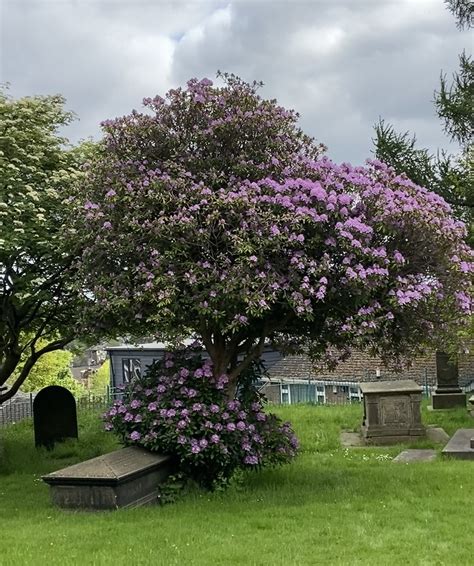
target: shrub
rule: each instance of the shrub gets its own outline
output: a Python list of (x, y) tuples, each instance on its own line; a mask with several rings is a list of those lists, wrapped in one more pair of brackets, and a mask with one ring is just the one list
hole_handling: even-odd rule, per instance
[(228, 399), (225, 393), (228, 377), (224, 375), (214, 378), (211, 361), (203, 358), (201, 352), (187, 349), (168, 353), (149, 368), (143, 377), (134, 380), (125, 390), (123, 400), (118, 400), (104, 416), (106, 430), (115, 430), (125, 444), (142, 446), (150, 450), (176, 456), (180, 473), (208, 489), (225, 485), (237, 469), (254, 469), (288, 462), (296, 455), (298, 443), (289, 423), (282, 423), (275, 415), (264, 412), (263, 399), (252, 385), (248, 385), (237, 393), (237, 399)]

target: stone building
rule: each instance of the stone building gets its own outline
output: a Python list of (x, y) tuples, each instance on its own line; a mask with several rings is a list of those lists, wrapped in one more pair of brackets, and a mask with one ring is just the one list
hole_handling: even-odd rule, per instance
[[(277, 403), (313, 402), (332, 403), (341, 403), (362, 398), (358, 383), (371, 381), (413, 380), (423, 387), (425, 395), (429, 395), (436, 385), (436, 357), (434, 351), (414, 359), (410, 367), (399, 372), (385, 366), (379, 358), (373, 357), (364, 352), (354, 351), (349, 359), (340, 363), (334, 371), (316, 369), (307, 356), (286, 356), (275, 362), (268, 370), (268, 378), (261, 389), (271, 401)], [(458, 362), (460, 386), (466, 391), (474, 391), (474, 349), (461, 353)]]

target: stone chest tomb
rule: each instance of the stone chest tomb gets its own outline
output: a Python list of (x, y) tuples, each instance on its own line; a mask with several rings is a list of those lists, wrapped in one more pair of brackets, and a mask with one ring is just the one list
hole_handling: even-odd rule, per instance
[(425, 429), (421, 422), (421, 410), (422, 388), (412, 380), (361, 383), (360, 387), (364, 397), (364, 414), (362, 428), (362, 434), (366, 444), (393, 444), (413, 441), (425, 436)]
[(83, 462), (46, 475), (42, 478), (50, 487), (53, 504), (65, 508), (72, 508), (96, 510), (107, 509), (115, 509), (123, 507), (136, 507), (157, 501), (159, 483), (165, 480), (172, 472), (171, 457), (152, 453), (138, 447), (128, 447)]

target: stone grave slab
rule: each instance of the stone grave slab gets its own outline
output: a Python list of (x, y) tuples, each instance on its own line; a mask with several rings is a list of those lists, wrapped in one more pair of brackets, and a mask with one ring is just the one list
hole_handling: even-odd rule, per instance
[(466, 427), (462, 429), (458, 429), (451, 439), (442, 451), (443, 455), (444, 455), (459, 459), (474, 460), (474, 449), (473, 445), (474, 433), (474, 428), (467, 429)]
[(159, 483), (164, 481), (172, 472), (173, 468), (171, 457), (154, 453), (139, 447), (127, 447), (71, 466), (41, 477), (49, 485), (53, 504), (63, 508), (98, 510), (136, 507), (157, 501)]
[(403, 451), (395, 457), (392, 461), (399, 463), (426, 462), (432, 461), (436, 459), (437, 453), (435, 450), (427, 449), (408, 449)]
[(33, 404), (33, 410), (35, 441), (36, 446), (44, 446), (49, 449), (53, 448), (55, 443), (65, 440), (67, 438), (78, 438), (77, 414), (75, 398), (69, 390), (61, 386), (53, 385), (44, 388), (36, 394)]
[(366, 444), (387, 445), (405, 442), (411, 442), (425, 437), (425, 429), (421, 422), (421, 411), (422, 387), (412, 380), (360, 383), (360, 388), (364, 397), (364, 415), (361, 430)]
[(364, 447), (365, 445), (362, 437), (360, 433), (351, 431), (341, 431), (340, 436), (340, 442), (343, 447)]
[(442, 444), (446, 444), (450, 440), (450, 436), (446, 433), (444, 429), (440, 427), (428, 426), (426, 430), (426, 435), (429, 440)]

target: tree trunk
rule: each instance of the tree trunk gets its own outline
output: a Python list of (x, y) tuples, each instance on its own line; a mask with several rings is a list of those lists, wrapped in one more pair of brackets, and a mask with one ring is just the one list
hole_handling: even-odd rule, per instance
[(226, 374), (229, 380), (226, 390), (228, 399), (235, 399), (239, 383), (239, 377), (250, 365), (255, 360), (260, 358), (263, 351), (265, 340), (265, 336), (261, 336), (257, 344), (252, 345), (247, 351), (241, 352), (242, 358), (238, 360), (238, 351), (237, 346), (232, 348), (226, 347), (225, 342), (218, 345), (214, 344), (211, 350), (207, 349), (213, 363), (213, 370), (214, 376), (217, 380), (221, 375)]

